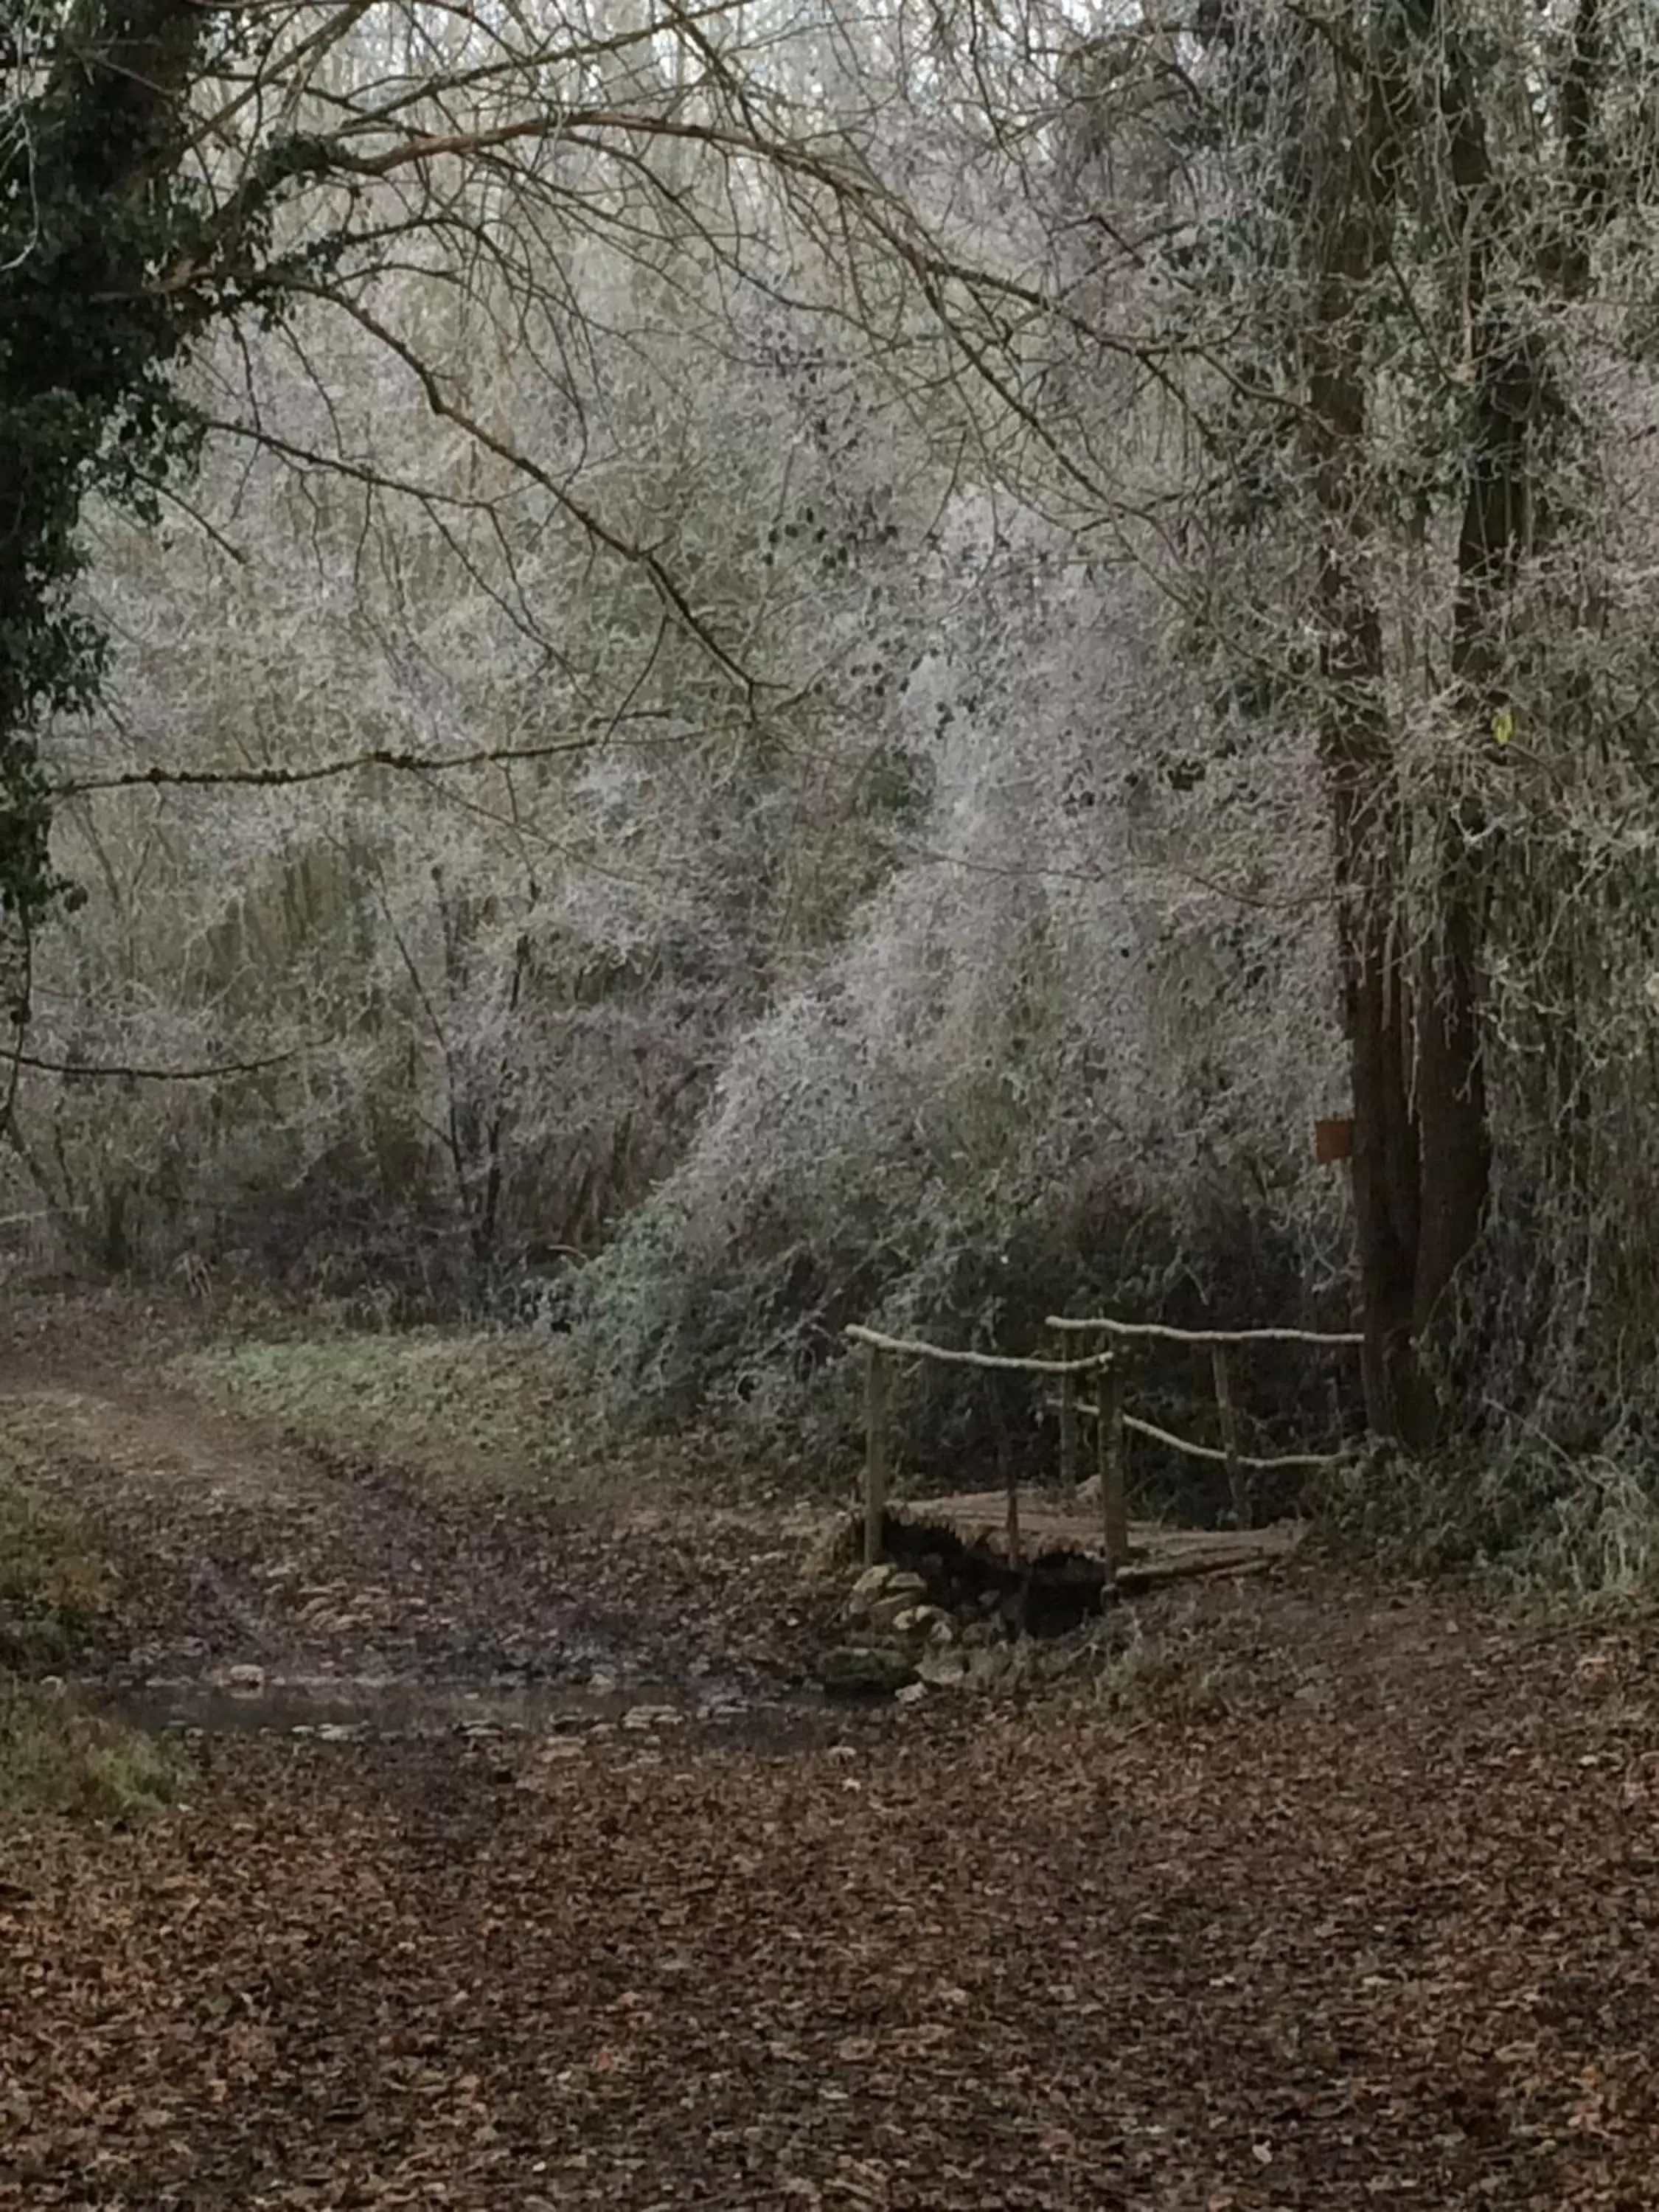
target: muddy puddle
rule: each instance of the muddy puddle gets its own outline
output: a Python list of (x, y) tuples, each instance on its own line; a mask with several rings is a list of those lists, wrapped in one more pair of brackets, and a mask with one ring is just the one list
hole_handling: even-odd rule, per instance
[(732, 1684), (698, 1683), (695, 1691), (646, 1683), (626, 1688), (527, 1686), (501, 1689), (373, 1678), (267, 1678), (255, 1686), (187, 1680), (131, 1686), (83, 1686), (88, 1702), (149, 1733), (213, 1736), (264, 1735), (336, 1743), (366, 1739), (532, 1737), (588, 1734), (716, 1741), (784, 1750), (830, 1741), (845, 1732), (848, 1715), (811, 1690), (764, 1696)]

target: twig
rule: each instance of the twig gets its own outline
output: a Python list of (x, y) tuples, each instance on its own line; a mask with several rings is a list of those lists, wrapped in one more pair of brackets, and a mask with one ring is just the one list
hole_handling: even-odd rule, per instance
[(301, 1048), (252, 1060), (188, 1066), (168, 1067), (122, 1064), (92, 1064), (55, 1060), (15, 1051), (5, 1051), (3, 1056), (15, 1067), (76, 1078), (180, 1082), (210, 1080), (223, 1077), (263, 1072), (294, 1060)]

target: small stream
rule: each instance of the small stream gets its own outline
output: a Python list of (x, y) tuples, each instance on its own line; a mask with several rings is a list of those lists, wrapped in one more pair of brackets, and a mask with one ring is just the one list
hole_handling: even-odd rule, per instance
[(844, 1731), (847, 1713), (810, 1689), (765, 1697), (735, 1683), (701, 1682), (695, 1690), (655, 1684), (601, 1687), (544, 1684), (483, 1688), (386, 1677), (272, 1677), (253, 1686), (188, 1679), (113, 1688), (105, 1682), (76, 1685), (89, 1704), (148, 1732), (210, 1736), (264, 1735), (330, 1742), (377, 1739), (628, 1734), (645, 1738), (686, 1737), (756, 1747), (787, 1748), (832, 1741)]

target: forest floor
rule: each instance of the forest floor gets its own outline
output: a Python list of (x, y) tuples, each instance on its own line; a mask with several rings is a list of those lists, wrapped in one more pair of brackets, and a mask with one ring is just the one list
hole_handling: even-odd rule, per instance
[(1640, 2209), (1659, 2204), (1659, 1650), (1639, 1620), (1528, 1620), (1435, 1587), (1393, 1588), (1310, 1555), (1148, 1600), (1143, 1636), (1097, 1682), (1008, 1705), (943, 1693), (912, 1706), (845, 1712), (793, 1695), (817, 1623), (799, 1575), (799, 1524), (752, 1479), (658, 1455), (586, 1465), (525, 1364), (481, 1352), (477, 1395), (452, 1348), (203, 1346), (201, 1328), (106, 1301), (11, 1299), (0, 1344), (0, 1474), (108, 1564), (85, 1572), (72, 1670), (130, 1710), (198, 1717), (179, 1805), (131, 1827), (0, 1811), (0, 2207), (165, 2212), (408, 2206), (503, 2212), (589, 2206), (1232, 2212), (1409, 2205)]

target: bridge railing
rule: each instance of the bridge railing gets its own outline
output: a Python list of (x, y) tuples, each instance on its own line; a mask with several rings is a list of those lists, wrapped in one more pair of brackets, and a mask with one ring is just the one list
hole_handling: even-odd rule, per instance
[[(868, 1565), (878, 1559), (891, 1472), (890, 1421), (894, 1376), (897, 1363), (913, 1361), (1054, 1378), (1058, 1386), (1060, 1483), (1075, 1493), (1079, 1486), (1082, 1422), (1093, 1423), (1103, 1555), (1114, 1574), (1130, 1556), (1125, 1474), (1126, 1437), (1133, 1433), (1190, 1457), (1225, 1467), (1235, 1516), (1242, 1527), (1249, 1517), (1249, 1474), (1329, 1466), (1335, 1456), (1328, 1453), (1249, 1454), (1240, 1449), (1230, 1355), (1235, 1349), (1266, 1343), (1354, 1348), (1364, 1341), (1358, 1332), (1324, 1332), (1279, 1327), (1238, 1330), (1188, 1330), (1161, 1323), (1126, 1322), (1112, 1316), (1049, 1316), (1044, 1324), (1059, 1343), (1056, 1356), (1022, 1356), (944, 1347), (853, 1324), (844, 1334), (865, 1352), (866, 1462), (864, 1476), (865, 1557)], [(1209, 1350), (1221, 1442), (1218, 1447), (1188, 1439), (1129, 1412), (1124, 1405), (1121, 1348), (1133, 1340), (1158, 1341)], [(1006, 1483), (1007, 1543), (1011, 1560), (1019, 1558), (1018, 1486), (1011, 1471)], [(1096, 1389), (1092, 1401), (1079, 1396), (1079, 1383), (1091, 1376)], [(1091, 1347), (1073, 1356), (1066, 1348), (1078, 1340)]]

